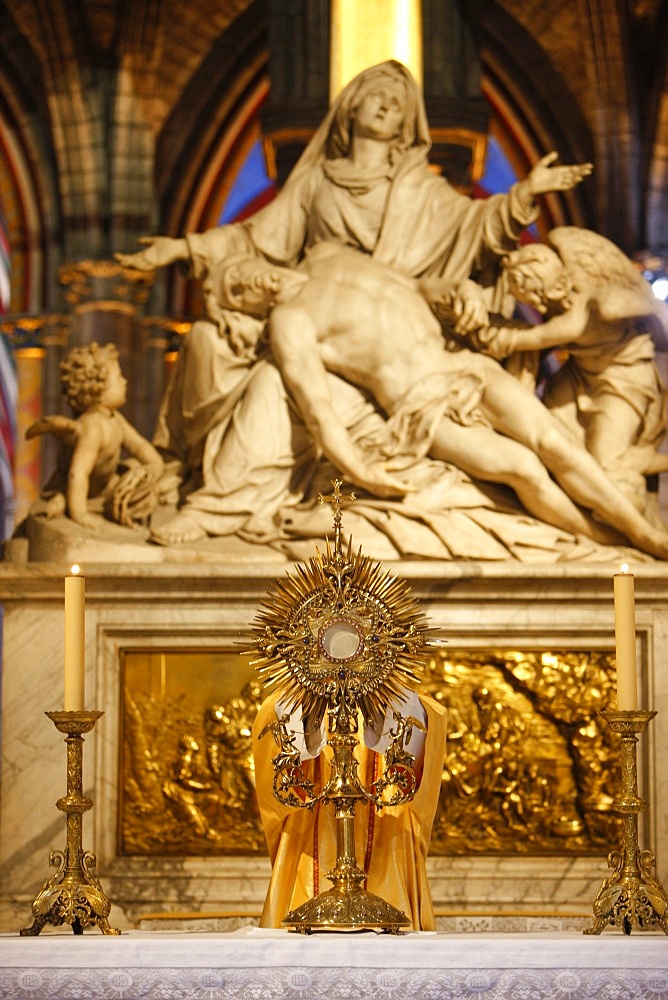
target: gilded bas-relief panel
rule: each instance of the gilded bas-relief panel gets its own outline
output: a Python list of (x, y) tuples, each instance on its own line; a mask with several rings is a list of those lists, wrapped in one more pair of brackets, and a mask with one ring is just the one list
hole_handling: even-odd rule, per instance
[(120, 847), (121, 854), (194, 855), (262, 853), (266, 849), (255, 798), (251, 727), (261, 701), (261, 690), (247, 656), (233, 651), (125, 651), (122, 655), (123, 711), (121, 762)]
[(501, 853), (506, 854), (599, 854), (621, 838), (621, 820), (612, 810), (613, 798), (622, 792), (618, 740), (600, 714), (615, 697), (614, 656), (603, 652), (489, 650), (470, 654), (451, 651), (431, 660), (422, 688), (446, 704), (449, 710), (447, 745), (440, 802), (429, 852), (435, 854)]
[[(469, 652), (448, 649), (438, 652), (425, 667), (422, 690), (448, 705), (448, 739), (443, 768), (441, 799), (434, 826), (430, 854), (598, 855), (620, 839), (620, 820), (611, 807), (621, 788), (618, 742), (600, 714), (615, 696), (613, 655), (605, 652), (488, 650)], [(121, 854), (178, 855), (254, 854), (266, 851), (254, 793), (254, 771), (250, 730), (262, 696), (248, 657), (232, 651), (123, 651), (123, 717), (121, 758), (120, 847)]]

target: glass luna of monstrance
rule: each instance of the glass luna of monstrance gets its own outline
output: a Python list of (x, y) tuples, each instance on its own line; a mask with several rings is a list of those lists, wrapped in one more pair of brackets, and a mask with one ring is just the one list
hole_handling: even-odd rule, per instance
[[(253, 660), (263, 684), (275, 691), (286, 712), (262, 730), (260, 739), (271, 733), (279, 749), (273, 760), (273, 794), (283, 805), (311, 809), (319, 802), (335, 810), (337, 864), (325, 875), (333, 885), (287, 914), (282, 924), (297, 931), (375, 929), (397, 934), (411, 924), (404, 913), (363, 887), (368, 874), (357, 864), (354, 823), (356, 803), (367, 802), (377, 810), (410, 802), (417, 790), (415, 759), (406, 749), (414, 726), (425, 731), (421, 721), (393, 709), (403, 701), (407, 690), (415, 689), (431, 633), (425, 616), (408, 585), (348, 545), (344, 555), (341, 539), (341, 506), (356, 498), (340, 494), (341, 481), (333, 480), (333, 495), (317, 498), (334, 506), (334, 543), (328, 537), (324, 556), (320, 552), (278, 582), (253, 623), (253, 641), (260, 658)], [(305, 728), (318, 730), (325, 721), (330, 752), (329, 773), (317, 787), (306, 774), (288, 721), (298, 708)], [(374, 727), (390, 710), (393, 718), (381, 775), (367, 788), (359, 780), (356, 752), (360, 721)]]

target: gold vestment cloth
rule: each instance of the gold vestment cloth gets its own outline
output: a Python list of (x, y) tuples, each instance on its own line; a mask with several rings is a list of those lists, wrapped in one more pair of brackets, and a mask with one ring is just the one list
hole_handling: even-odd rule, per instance
[[(430, 698), (419, 696), (427, 714), (427, 731), (424, 749), (424, 764), (418, 789), (412, 801), (400, 806), (383, 808), (379, 814), (370, 803), (357, 802), (355, 812), (355, 840), (358, 865), (368, 873), (365, 888), (403, 912), (415, 930), (435, 930), (435, 923), (426, 870), (426, 860), (433, 821), (438, 803), (445, 750), (446, 710)], [(274, 772), (272, 762), (278, 748), (268, 732), (261, 741), (258, 736), (265, 726), (276, 719), (276, 695), (271, 695), (261, 706), (253, 728), (257, 797), (272, 866), (272, 875), (260, 923), (260, 927), (279, 927), (286, 914), (331, 886), (325, 876), (336, 864), (336, 826), (334, 803), (320, 803), (312, 810), (285, 806), (275, 798), (272, 788)], [(383, 757), (362, 744), (355, 750), (359, 764), (358, 775), (367, 790), (382, 768)], [(326, 747), (316, 759), (303, 761), (304, 772), (319, 788), (329, 773), (330, 748)]]

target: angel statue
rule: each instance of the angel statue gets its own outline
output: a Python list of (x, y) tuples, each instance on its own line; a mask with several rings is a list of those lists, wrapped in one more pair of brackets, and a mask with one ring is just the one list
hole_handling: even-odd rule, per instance
[[(668, 331), (668, 307), (654, 295), (650, 285), (616, 245), (594, 231), (565, 225), (549, 231), (549, 244), (528, 244), (506, 256), (486, 323), (468, 322), (468, 329), (451, 314), (451, 322), (475, 347), (499, 360), (519, 358), (519, 352), (531, 352), (530, 367), (536, 372), (541, 351), (558, 348), (569, 355), (557, 372), (548, 377), (542, 398), (545, 405), (558, 417), (597, 460), (620, 489), (644, 509), (647, 476), (668, 470), (668, 457), (657, 452), (665, 432), (665, 391), (655, 361), (655, 342), (665, 348)], [(541, 324), (505, 319), (507, 299), (531, 306), (544, 318)], [(432, 286), (431, 297), (437, 309), (449, 306)]]
[[(25, 432), (28, 439), (44, 433), (55, 433), (62, 445), (56, 469), (42, 492), (42, 498), (33, 512), (53, 517), (66, 511), (69, 517), (85, 528), (95, 530), (99, 524), (87, 505), (90, 498), (102, 498), (107, 517), (132, 528), (147, 520), (157, 503), (157, 483), (163, 471), (163, 461), (155, 448), (132, 427), (118, 409), (125, 404), (127, 383), (121, 371), (116, 347), (112, 344), (100, 345), (94, 342), (87, 346), (73, 348), (61, 365), (61, 386), (75, 416), (52, 415), (41, 418)], [(132, 458), (123, 472), (121, 461), (123, 450)]]
[(386, 767), (395, 766), (413, 767), (416, 757), (406, 749), (412, 738), (414, 727), (422, 733), (426, 733), (426, 726), (412, 714), (405, 718), (399, 711), (393, 711), (393, 718), (397, 726), (389, 730), (390, 742), (385, 752)]

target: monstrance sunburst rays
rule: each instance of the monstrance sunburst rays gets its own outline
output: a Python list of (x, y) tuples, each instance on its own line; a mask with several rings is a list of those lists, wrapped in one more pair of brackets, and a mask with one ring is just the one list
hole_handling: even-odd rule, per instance
[(365, 721), (379, 720), (390, 705), (399, 701), (407, 688), (414, 689), (419, 683), (418, 676), (431, 632), (426, 617), (408, 585), (359, 551), (353, 555), (351, 541), (344, 558), (340, 537), (340, 506), (339, 481), (335, 481), (334, 497), (325, 499), (335, 502), (335, 544), (333, 550), (328, 538), (324, 556), (316, 549), (316, 555), (277, 582), (253, 623), (254, 644), (260, 655), (254, 662), (263, 684), (276, 690), (291, 710), (298, 706), (311, 725), (319, 726), (327, 710), (339, 712), (339, 725), (360, 710)]

